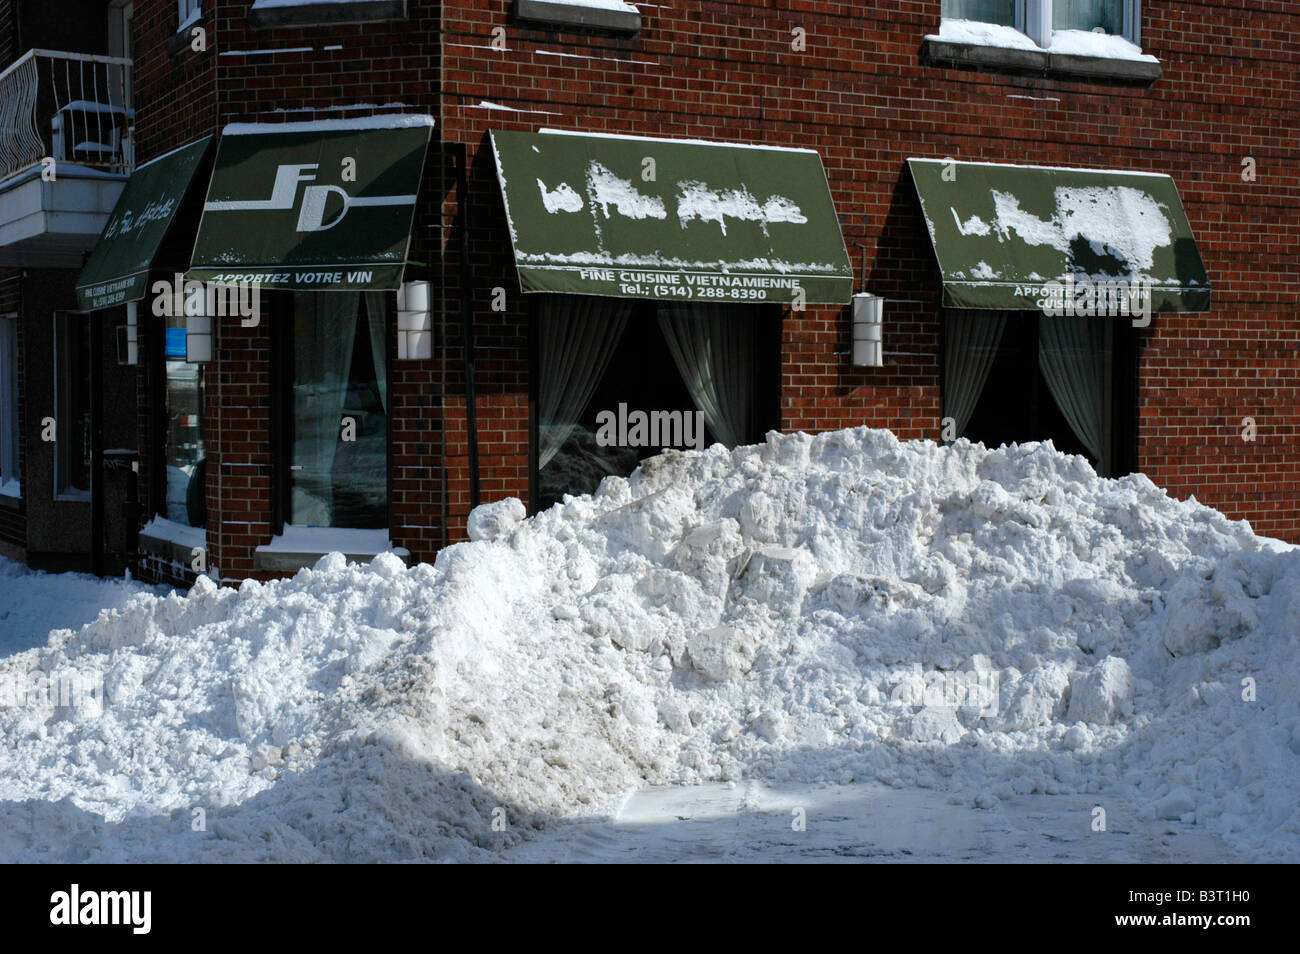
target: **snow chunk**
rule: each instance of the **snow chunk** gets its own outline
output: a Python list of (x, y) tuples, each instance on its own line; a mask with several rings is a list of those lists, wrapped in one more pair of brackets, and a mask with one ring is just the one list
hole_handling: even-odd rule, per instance
[(1071, 683), (1068, 719), (1100, 725), (1109, 725), (1132, 715), (1134, 689), (1132, 676), (1126, 661), (1120, 657), (1108, 656), (1089, 672), (1078, 676)]
[(498, 501), (482, 504), (471, 511), (467, 523), (467, 533), (471, 541), (486, 540), (496, 540), (509, 534), (522, 522), (526, 515), (526, 510), (521, 500), (514, 496)]

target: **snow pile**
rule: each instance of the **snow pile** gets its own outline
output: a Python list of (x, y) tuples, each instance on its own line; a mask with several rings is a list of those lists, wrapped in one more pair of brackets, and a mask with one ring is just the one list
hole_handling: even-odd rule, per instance
[(495, 502), (473, 519), (475, 541), (443, 550), (436, 565), (407, 569), (391, 554), (356, 567), (335, 554), (289, 581), (219, 589), (202, 579), (187, 598), (143, 596), (76, 632), (54, 633), (50, 648), (0, 661), (0, 679), (31, 671), (101, 673), (104, 705), (0, 707), (0, 860), (367, 860), (487, 858), (554, 820), (602, 812), (635, 786), (736, 779), (882, 783), (945, 790), (982, 808), (1028, 792), (1086, 794), (1100, 805), (1137, 803), (1148, 816), (1202, 826), (1255, 856), (1300, 857), (1300, 817), (1293, 794), (1300, 779), (1300, 553), (1193, 502), (1175, 502), (1143, 477), (1100, 481), (1085, 461), (1037, 443), (993, 451), (961, 442), (948, 449), (864, 429), (772, 437), (759, 447), (666, 454), (526, 521), (513, 503)]
[(47, 573), (33, 570), (0, 555), (0, 657), (34, 647), (44, 646), (51, 628), (80, 627), (96, 618), (103, 609), (123, 606), (139, 593), (167, 594), (170, 587), (153, 586), (128, 579), (102, 579), (83, 573)]

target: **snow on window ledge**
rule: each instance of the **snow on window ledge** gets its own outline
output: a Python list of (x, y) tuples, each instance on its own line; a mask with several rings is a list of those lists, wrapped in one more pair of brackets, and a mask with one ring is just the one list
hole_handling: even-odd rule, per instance
[(943, 19), (938, 33), (925, 36), (922, 47), (922, 61), (930, 65), (980, 69), (1006, 70), (1150, 82), (1160, 78), (1162, 71), (1158, 60), (1124, 37), (1079, 30), (1054, 31), (1052, 45), (1041, 48), (1027, 35), (1014, 27), (959, 19)]
[(250, 27), (257, 29), (291, 26), (368, 22), (405, 19), (407, 15), (407, 0), (255, 0), (249, 12), (248, 21)]
[(516, 14), (519, 19), (540, 22), (555, 26), (582, 27), (624, 33), (638, 33), (641, 27), (641, 17), (637, 6), (623, 0), (516, 0)]
[(1055, 30), (1053, 34), (1053, 40), (1049, 52), (1058, 54), (1128, 60), (1137, 62), (1158, 63), (1156, 57), (1143, 53), (1140, 47), (1121, 36), (1078, 30)]
[(312, 566), (323, 556), (337, 551), (354, 562), (366, 562), (381, 553), (392, 552), (405, 562), (409, 562), (410, 551), (402, 547), (393, 547), (388, 530), (297, 526), (286, 523), (283, 534), (273, 537), (270, 543), (257, 547), (254, 553), (255, 566), (259, 569), (278, 571), (290, 571)]
[(155, 555), (176, 564), (191, 565), (195, 549), (206, 549), (206, 528), (191, 526), (156, 515), (139, 531), (137, 538), (137, 548), (140, 552)]

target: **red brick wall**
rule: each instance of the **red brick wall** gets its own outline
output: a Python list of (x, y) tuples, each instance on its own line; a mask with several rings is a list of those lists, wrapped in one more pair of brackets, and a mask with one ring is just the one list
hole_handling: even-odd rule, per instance
[[(1262, 11), (1228, 3), (1144, 3), (1143, 44), (1161, 61), (1166, 76), (1151, 87), (1002, 75), (921, 66), (918, 53), (923, 35), (937, 31), (941, 3), (688, 3), (641, 7), (643, 31), (633, 39), (525, 26), (514, 21), (508, 0), (446, 4), (443, 136), (480, 150), (488, 129), (560, 128), (813, 146), (822, 156), (856, 270), (861, 242), (867, 249), (866, 289), (887, 297), (886, 367), (854, 370), (845, 359), (849, 335), (847, 311), (820, 309), (786, 315), (783, 338), (783, 428), (808, 429), (861, 424), (890, 427), (903, 437), (939, 437), (939, 277), (904, 166), (909, 156), (1151, 170), (1176, 179), (1215, 286), (1214, 310), (1208, 314), (1156, 318), (1141, 337), (1139, 464), (1156, 482), (1253, 522), (1256, 530), (1300, 541), (1297, 452), (1300, 359), (1294, 339), (1300, 235), (1300, 166), (1296, 161), (1299, 9), (1275, 4)], [(492, 315), (478, 301), (492, 283), (515, 289), (491, 178), (481, 174), (471, 186), (476, 311), (479, 334), (519, 335), (528, 318), (516, 293), (507, 316)], [(522, 357), (506, 354), (486, 388), (493, 401), (522, 408), (527, 390)], [(526, 471), (521, 454), (483, 453), (483, 467), (504, 476), (507, 492), (525, 495)], [(464, 485), (465, 460), (451, 453), (447, 462), (453, 488)], [(1241, 417), (1254, 416), (1260, 432), (1254, 444), (1241, 440)], [(1256, 183), (1241, 181), (1241, 158), (1250, 155), (1259, 163)], [(508, 51), (489, 50), (492, 27), (505, 27)], [(808, 34), (804, 53), (790, 49), (795, 26)], [(483, 99), (519, 110), (512, 113), (475, 108)]]
[(19, 38), (17, 34), (17, 0), (0, 0), (0, 69), (6, 68), (16, 59), (20, 52), (17, 48)]

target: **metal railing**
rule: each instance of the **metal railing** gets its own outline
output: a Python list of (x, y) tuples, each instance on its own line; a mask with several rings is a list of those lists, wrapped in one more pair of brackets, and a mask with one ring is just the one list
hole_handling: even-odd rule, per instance
[(132, 137), (133, 112), (130, 100), (131, 60), (125, 58), (31, 49), (0, 74), (0, 180), (52, 158), (58, 163), (69, 163), (129, 174), (134, 164)]

